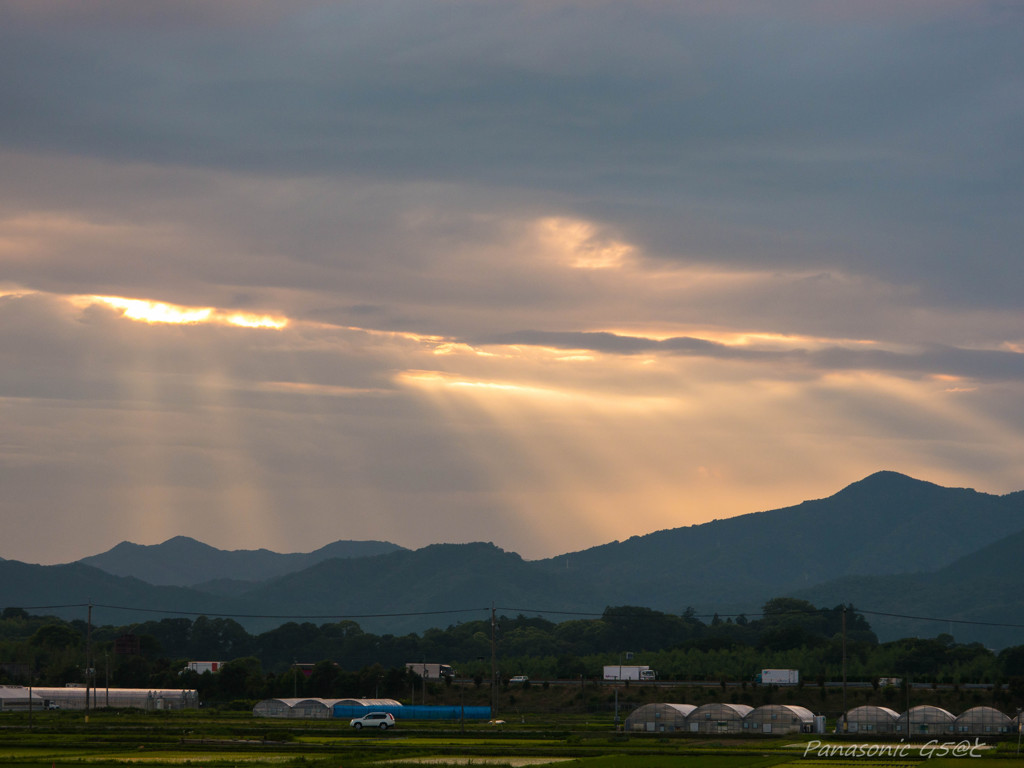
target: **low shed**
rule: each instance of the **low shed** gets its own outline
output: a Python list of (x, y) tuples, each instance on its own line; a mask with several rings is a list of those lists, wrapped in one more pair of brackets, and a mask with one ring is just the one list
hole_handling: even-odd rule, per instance
[(696, 709), (696, 705), (688, 704), (658, 703), (649, 703), (641, 706), (632, 711), (626, 719), (624, 727), (626, 731), (663, 732), (683, 731), (687, 729), (687, 716)]

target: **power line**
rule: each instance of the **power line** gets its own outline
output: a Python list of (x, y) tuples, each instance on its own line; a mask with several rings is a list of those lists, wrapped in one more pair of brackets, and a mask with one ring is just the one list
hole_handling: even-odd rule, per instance
[(1024, 624), (1020, 624), (959, 619), (928, 617), (883, 612), (859, 609), (855, 609), (855, 612), (864, 614), (915, 620), (984, 626), (1015, 628), (1024, 628)]
[(403, 617), (478, 612), (489, 610), (485, 608), (473, 608), (407, 612), (363, 614), (309, 614), (293, 615), (271, 614), (241, 614), (219, 613), (199, 611), (165, 611), (158, 609), (137, 608), (124, 606), (105, 605), (94, 602), (94, 606), (108, 609), (179, 615), (201, 615), (225, 618), (269, 619), (346, 619)]
[[(226, 613), (197, 610), (185, 611), (91, 603), (96, 608), (166, 615), (197, 616), (237, 619), (271, 619), (280, 620), (397, 618), (406, 617), (472, 613), (487, 613), (491, 611), (490, 607), (450, 609), (443, 610), (353, 614), (334, 613), (330, 614), (270, 614)], [(646, 612), (654, 610), (641, 607), (607, 609), (602, 612), (593, 612), (517, 607), (498, 607), (494, 610), (536, 615), (558, 615), (597, 618), (608, 616), (651, 615)], [(854, 613), (892, 618), (952, 624), (1022, 629), (1024, 624), (923, 616), (871, 610), (853, 607)], [(789, 616), (833, 613), (836, 609), (818, 608), (807, 610), (789, 610), (783, 611), (698, 614), (672, 614), (654, 611), (655, 614), (697, 619), (760, 618), (771, 616)], [(80, 608), (88, 608), (88, 603), (37, 606), (17, 606), (25, 610), (46, 610)]]

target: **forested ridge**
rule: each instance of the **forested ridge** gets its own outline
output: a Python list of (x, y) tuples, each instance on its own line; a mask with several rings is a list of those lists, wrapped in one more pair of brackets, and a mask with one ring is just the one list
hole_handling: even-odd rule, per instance
[[(127, 626), (88, 626), (84, 621), (32, 615), (19, 608), (7, 608), (0, 618), (0, 682), (24, 683), (29, 675), (36, 685), (61, 685), (83, 681), (88, 643), (99, 683), (120, 687), (197, 687), (208, 700), (296, 695), (301, 695), (344, 696), (372, 694), (402, 697), (415, 677), (404, 668), (407, 661), (451, 663), (460, 678), (473, 680), (477, 688), (491, 677), (492, 629), (490, 620), (471, 621), (403, 636), (370, 634), (351, 621), (317, 624), (292, 622), (254, 636), (231, 618), (164, 619)], [(777, 598), (767, 602), (758, 616), (701, 617), (688, 610), (679, 616), (631, 606), (608, 607), (600, 618), (572, 619), (557, 623), (543, 618), (498, 615), (493, 626), (494, 651), (501, 681), (522, 673), (534, 681), (600, 679), (604, 664), (645, 664), (657, 670), (659, 680), (753, 683), (760, 668), (799, 668), (804, 687), (842, 679), (844, 616), (847, 678), (852, 681), (876, 681), (880, 677), (896, 676), (938, 684), (1008, 684), (1012, 695), (1024, 691), (1024, 645), (1008, 648), (997, 654), (978, 643), (960, 644), (951, 635), (879, 643), (867, 619), (852, 606), (819, 608), (799, 599)], [(183, 671), (189, 660), (218, 660), (226, 663), (216, 675)], [(115, 653), (115, 641), (128, 635), (136, 640), (138, 654)], [(311, 669), (308, 679), (294, 670), (296, 661)]]

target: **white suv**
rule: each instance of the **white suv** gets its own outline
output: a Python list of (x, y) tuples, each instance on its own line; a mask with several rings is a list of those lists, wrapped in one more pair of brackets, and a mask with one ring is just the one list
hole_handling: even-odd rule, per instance
[(350, 721), (350, 726), (358, 730), (364, 727), (379, 727), (382, 731), (395, 726), (395, 719), (392, 714), (385, 712), (371, 712)]

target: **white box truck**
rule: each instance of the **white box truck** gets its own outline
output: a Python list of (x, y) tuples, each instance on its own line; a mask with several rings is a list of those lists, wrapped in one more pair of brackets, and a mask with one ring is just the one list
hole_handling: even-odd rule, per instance
[(424, 679), (428, 680), (453, 679), (455, 675), (455, 671), (450, 665), (437, 663), (409, 662), (405, 664), (407, 668)]
[(604, 665), (603, 679), (607, 681), (622, 680), (652, 681), (656, 679), (656, 671), (651, 669), (646, 665)]
[(767, 685), (795, 685), (799, 683), (799, 671), (795, 669), (762, 669), (757, 679), (759, 683)]

